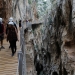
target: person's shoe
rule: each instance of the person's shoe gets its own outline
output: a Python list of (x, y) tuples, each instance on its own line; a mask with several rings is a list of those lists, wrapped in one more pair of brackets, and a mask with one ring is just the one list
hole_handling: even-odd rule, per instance
[(2, 45), (1, 48), (1, 49), (5, 49)]
[(12, 53), (12, 56), (14, 56), (14, 53)]

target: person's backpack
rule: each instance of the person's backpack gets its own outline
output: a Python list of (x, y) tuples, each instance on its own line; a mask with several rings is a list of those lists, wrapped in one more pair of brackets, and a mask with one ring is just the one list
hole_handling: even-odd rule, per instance
[(4, 24), (0, 23), (0, 33), (3, 33), (4, 29), (3, 30), (3, 25)]
[(9, 29), (7, 39), (8, 40), (10, 41), (13, 40), (17, 41), (17, 35), (15, 29), (15, 27), (9, 27)]

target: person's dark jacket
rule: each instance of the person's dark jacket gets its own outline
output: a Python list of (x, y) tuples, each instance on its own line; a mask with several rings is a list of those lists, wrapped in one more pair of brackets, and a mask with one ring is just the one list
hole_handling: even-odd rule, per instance
[(0, 23), (0, 34), (4, 34), (4, 27), (3, 23)]
[[(16, 29), (18, 33), (18, 30), (16, 24), (13, 22)], [(8, 23), (6, 28), (6, 35), (8, 31)], [(9, 23), (9, 22), (8, 22)]]
[(7, 37), (7, 41), (11, 41), (15, 40), (16, 42), (18, 40), (16, 30), (15, 26), (9, 26), (8, 28)]

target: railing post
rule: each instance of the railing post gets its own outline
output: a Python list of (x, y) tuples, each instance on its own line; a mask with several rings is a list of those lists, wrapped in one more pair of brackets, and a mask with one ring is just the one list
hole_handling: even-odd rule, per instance
[(22, 28), (20, 30), (20, 42), (21, 50), (18, 54), (19, 65), (18, 70), (19, 68), (19, 75), (26, 75), (26, 57), (25, 48), (25, 44), (24, 31), (23, 25), (22, 23)]
[(19, 65), (18, 69), (19, 67), (19, 75), (22, 75), (22, 67), (23, 57), (23, 53), (20, 51), (18, 54)]

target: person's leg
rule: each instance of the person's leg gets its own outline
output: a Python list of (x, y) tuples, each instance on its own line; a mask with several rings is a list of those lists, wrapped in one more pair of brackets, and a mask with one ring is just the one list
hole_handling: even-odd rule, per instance
[(1, 38), (1, 49), (5, 49), (3, 46), (3, 42), (4, 36), (2, 33)]
[(10, 45), (10, 40), (9, 43), (9, 48), (11, 48)]
[(10, 45), (12, 53), (12, 56), (14, 56), (14, 50), (13, 41), (10, 41)]
[(14, 47), (14, 54), (16, 51), (16, 40), (12, 41), (15, 43), (13, 43)]
[(15, 53), (16, 51), (17, 47), (16, 49), (17, 45), (16, 47), (16, 40), (15, 43)]
[[(1, 42), (1, 34), (0, 36), (0, 44)], [(1, 47), (0, 50), (1, 52)]]
[(1, 40), (1, 48), (3, 45), (3, 40)]
[(3, 38), (1, 41), (1, 49), (5, 49), (3, 46)]

